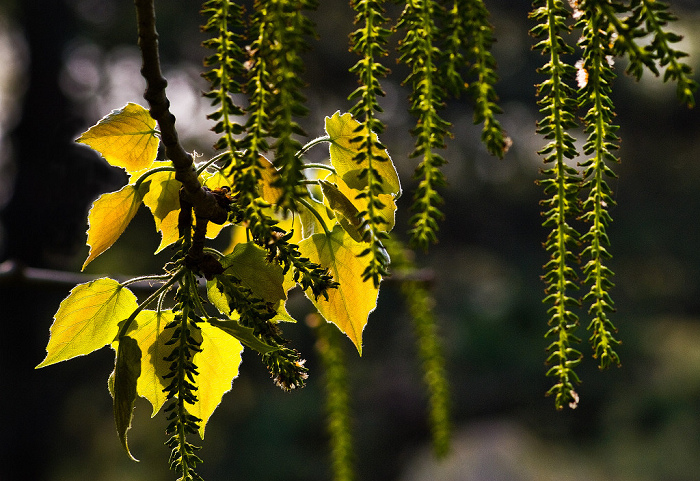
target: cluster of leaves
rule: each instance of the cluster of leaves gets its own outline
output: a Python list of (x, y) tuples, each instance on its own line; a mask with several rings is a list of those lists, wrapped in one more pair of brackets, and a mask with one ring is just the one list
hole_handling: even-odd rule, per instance
[[(665, 67), (664, 80), (675, 80), (678, 85), (678, 97), (690, 106), (694, 105), (693, 93), (697, 86), (691, 75), (691, 68), (681, 60), (686, 54), (672, 47), (681, 37), (665, 30), (667, 23), (674, 19), (664, 3), (645, 0), (635, 0), (628, 3), (600, 0), (570, 1), (569, 7), (561, 0), (539, 0), (531, 16), (539, 23), (530, 33), (540, 40), (535, 47), (548, 57), (540, 72), (548, 77), (538, 87), (540, 110), (545, 116), (538, 124), (538, 132), (549, 142), (540, 152), (547, 167), (540, 182), (547, 197), (542, 201), (545, 226), (552, 229), (544, 245), (551, 258), (545, 266), (546, 302), (553, 304), (549, 311), (551, 328), (545, 336), (555, 338), (548, 348), (551, 367), (547, 374), (557, 380), (548, 393), (555, 396), (555, 405), (559, 410), (567, 404), (574, 409), (579, 401), (574, 386), (580, 381), (574, 369), (582, 360), (582, 353), (573, 346), (581, 341), (575, 334), (579, 324), (579, 316), (573, 311), (583, 303), (592, 319), (588, 327), (591, 332), (590, 342), (601, 369), (621, 363), (615, 349), (620, 342), (615, 338), (616, 329), (608, 316), (615, 309), (610, 293), (613, 273), (605, 264), (611, 256), (608, 251), (609, 241), (606, 230), (611, 220), (609, 209), (615, 202), (606, 179), (616, 177), (611, 165), (620, 161), (614, 154), (619, 142), (613, 122), (614, 108), (610, 95), (615, 74), (612, 67), (616, 56), (626, 56), (629, 60), (628, 73), (639, 79), (645, 67), (658, 76), (660, 67)], [(583, 148), (586, 159), (578, 164), (580, 171), (570, 162), (579, 156), (570, 131), (577, 126), (577, 113), (584, 110), (582, 122), (587, 138)], [(580, 32), (580, 59), (573, 64), (570, 60), (578, 51), (564, 39), (573, 27)], [(573, 294), (579, 287), (579, 278), (575, 263), (584, 258), (582, 285), (589, 289), (580, 302)], [(574, 225), (575, 220), (590, 224), (583, 236)], [(651, 36), (650, 44), (642, 45), (639, 40)]]
[[(494, 34), (483, 0), (408, 0), (396, 24), (390, 27), (381, 0), (351, 0), (357, 28), (350, 36), (350, 49), (361, 57), (351, 69), (360, 85), (348, 98), (355, 102), (349, 113), (326, 117), (325, 134), (302, 146), (297, 118), (305, 114), (301, 56), (314, 29), (304, 12), (317, 7), (316, 0), (255, 0), (249, 14), (234, 0), (208, 0), (202, 5), (210, 54), (204, 61), (212, 106), (217, 155), (197, 166), (179, 144), (158, 63), (153, 1), (136, 0), (150, 113), (133, 102), (111, 113), (78, 138), (129, 175), (127, 186), (96, 199), (88, 215), (87, 245), (91, 247), (83, 269), (116, 242), (143, 203), (150, 209), (162, 241), (155, 252), (170, 247), (174, 253), (163, 274), (122, 282), (104, 277), (75, 287), (56, 312), (42, 368), (110, 345), (117, 353), (110, 382), (117, 432), (125, 448), (136, 396), (148, 398), (155, 414), (166, 404), (171, 467), (185, 480), (199, 479), (194, 467), (201, 462), (187, 436), (197, 433), (203, 438), (205, 426), (238, 372), (244, 347), (257, 351), (277, 385), (288, 391), (303, 386), (309, 374), (301, 355), (284, 340), (281, 323), (294, 321), (284, 308), (289, 291), (298, 285), (324, 320), (336, 325), (362, 354), (362, 334), (391, 261), (386, 248), (398, 259), (397, 273), (413, 271), (407, 255), (389, 238), (401, 186), (394, 164), (377, 136), (383, 132), (380, 99), (384, 94), (379, 81), (390, 73), (382, 62), (391, 33), (404, 32), (398, 43), (399, 61), (409, 67), (410, 111), (416, 116), (414, 157), (419, 158), (410, 232), (414, 245), (424, 248), (437, 240), (444, 158), (440, 154), (452, 126), (438, 113), (449, 97), (467, 93), (474, 101), (474, 123), (483, 123), (482, 139), (490, 153), (502, 158), (510, 143), (497, 120), (495, 60), (490, 52)], [(589, 289), (582, 299), (589, 306), (591, 343), (602, 368), (617, 363), (615, 328), (608, 316), (614, 309), (608, 247), (609, 208), (614, 202), (609, 185), (618, 141), (611, 97), (614, 57), (627, 56), (629, 73), (638, 78), (646, 68), (678, 83), (678, 96), (691, 107), (696, 86), (682, 52), (673, 47), (681, 38), (665, 30), (672, 18), (664, 4), (651, 0), (571, 0), (535, 0), (532, 16), (538, 23), (531, 33), (540, 40), (535, 47), (549, 58), (540, 71), (548, 77), (538, 87), (542, 114), (537, 131), (549, 141), (543, 150), (544, 225), (552, 229), (544, 245), (551, 258), (543, 269), (550, 317), (549, 375), (558, 380), (550, 390), (557, 408), (578, 403), (576, 368), (583, 355), (576, 349), (579, 301), (573, 293), (581, 283)], [(445, 453), (449, 431), (446, 383), (428, 288), (419, 281), (402, 284), (415, 324), (431, 402), (431, 416), (437, 452)], [(329, 405), (339, 478), (350, 478), (347, 397), (340, 353), (325, 325), (317, 330), (326, 347), (318, 350), (328, 365)], [(229, 226), (245, 231), (245, 239), (223, 253), (204, 245)], [(578, 155), (572, 134), (580, 110), (587, 139), (582, 152), (588, 157), (576, 167), (572, 162)], [(140, 304), (128, 284), (145, 278), (163, 284)], [(329, 143), (329, 164), (308, 164), (303, 158), (308, 148)], [(564, 39), (573, 28), (581, 31), (581, 60), (575, 66), (570, 60), (577, 50)], [(155, 160), (161, 139), (170, 160)], [(237, 94), (248, 96), (246, 108), (234, 103)], [(576, 220), (590, 226), (583, 235), (576, 229)], [(579, 273), (574, 265), (582, 258), (586, 261)]]
[[(288, 292), (298, 284), (324, 319), (337, 325), (362, 353), (362, 331), (376, 305), (379, 287), (361, 277), (365, 267), (361, 254), (366, 248), (358, 213), (366, 211), (366, 199), (356, 194), (366, 188), (366, 180), (359, 175), (363, 167), (355, 162), (356, 146), (351, 141), (360, 125), (348, 114), (327, 116), (325, 142), (329, 144), (330, 164), (321, 166), (328, 173), (324, 179), (316, 179), (320, 201), (308, 194), (296, 216), (297, 237), (277, 226), (274, 232), (294, 256), (293, 262), (277, 254), (253, 241), (237, 243), (229, 255), (201, 246), (198, 259), (193, 253), (206, 237), (215, 238), (224, 228), (192, 215), (192, 207), (184, 202), (171, 162), (155, 160), (159, 142), (155, 121), (142, 106), (132, 103), (106, 116), (77, 140), (97, 150), (111, 165), (124, 169), (131, 180), (123, 189), (101, 195), (94, 203), (88, 215), (88, 244), (91, 248), (84, 267), (108, 249), (120, 237), (142, 203), (150, 209), (162, 238), (158, 251), (170, 246), (176, 251), (165, 274), (147, 278), (164, 284), (140, 304), (127, 286), (141, 277), (122, 283), (105, 278), (77, 286), (62, 303), (53, 322), (46, 358), (39, 367), (70, 359), (109, 345), (117, 351), (112, 386), (118, 434), (128, 452), (126, 436), (136, 395), (149, 399), (155, 413), (167, 402), (172, 467), (186, 479), (198, 479), (193, 469), (200, 460), (186, 437), (196, 432), (203, 436), (206, 423), (237, 374), (244, 345), (259, 352), (276, 384), (286, 390), (303, 386), (308, 374), (302, 358), (282, 337), (279, 322), (294, 321), (284, 308)], [(229, 224), (250, 230), (245, 208), (231, 193), (235, 187), (230, 177), (207, 162), (197, 168), (200, 182), (230, 208)], [(382, 197), (388, 230), (394, 226), (395, 197), (401, 192), (396, 171), (385, 150), (382, 174), (389, 180), (390, 191)], [(261, 199), (278, 198), (281, 187), (274, 184), (276, 169), (261, 155), (259, 162), (265, 169), (257, 187)], [(333, 284), (319, 292), (316, 285), (293, 269), (294, 263), (320, 265)], [(166, 294), (178, 283), (171, 308), (166, 308)], [(200, 288), (200, 277), (207, 278), (205, 297)], [(272, 204), (266, 215), (275, 216)], [(156, 310), (145, 309), (155, 303)]]

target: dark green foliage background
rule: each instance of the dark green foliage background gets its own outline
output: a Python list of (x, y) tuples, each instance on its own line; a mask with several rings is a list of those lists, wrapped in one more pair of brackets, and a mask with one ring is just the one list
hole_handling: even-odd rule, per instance
[[(542, 59), (530, 50), (528, 1), (488, 1), (498, 43), (493, 47), (502, 80), (497, 86), (505, 113), (500, 118), (515, 144), (504, 160), (489, 157), (479, 141), (479, 128), (471, 125), (471, 107), (465, 102), (452, 103), (445, 113), (457, 132), (444, 153), (449, 187), (444, 191), (446, 220), (441, 228), (439, 244), (417, 260), (436, 273), (435, 290), (453, 391), (455, 452), (445, 466), (460, 465), (465, 478), (429, 477), (424, 479), (488, 479), (519, 466), (509, 479), (543, 479), (551, 473), (578, 473), (570, 479), (693, 480), (700, 469), (700, 253), (700, 166), (700, 116), (676, 102), (673, 87), (645, 77), (640, 85), (621, 74), (613, 88), (621, 139), (619, 180), (610, 183), (619, 205), (611, 210), (614, 221), (609, 229), (617, 311), (613, 318), (620, 331), (622, 368), (600, 373), (588, 358), (580, 369), (582, 402), (576, 411), (556, 412), (543, 394), (551, 384), (544, 376), (546, 317), (539, 277), (547, 259), (541, 245), (547, 233), (540, 226), (540, 189), (533, 184), (541, 164), (535, 152), (544, 142), (535, 135), (535, 84), (542, 80), (535, 72)], [(89, 152), (71, 141), (101, 115), (66, 93), (63, 62), (78, 45), (93, 42), (107, 53), (136, 43), (133, 5), (115, 0), (0, 1), (0, 16), (27, 40), (26, 92), (10, 138), (16, 174), (13, 197), (1, 212), (0, 260), (16, 259), (30, 266), (77, 271), (85, 257), (84, 220), (90, 203), (99, 193), (118, 188), (124, 179)], [(42, 359), (51, 317), (71, 287), (2, 279), (0, 285), (0, 379), (3, 384), (0, 408), (4, 415), (0, 453), (3, 480), (171, 480), (164, 462), (163, 418), (148, 420), (149, 405), (140, 399), (130, 440), (132, 453), (143, 461), (134, 465), (123, 453), (115, 435), (106, 380), (114, 361), (109, 351), (38, 371), (32, 369)], [(321, 393), (322, 369), (304, 323), (288, 330), (298, 349), (308, 357), (312, 379), (303, 391), (286, 394), (274, 387), (258, 362), (243, 362), (242, 373), (208, 425), (201, 474), (207, 480), (321, 480), (329, 477)], [(353, 386), (358, 477), (366, 481), (420, 479), (416, 466), (429, 446), (424, 397), (408, 319), (395, 286), (386, 284), (365, 332), (364, 358), (357, 359), (349, 342), (345, 347)], [(346, 50), (353, 15), (346, 2), (323, 2), (314, 16), (321, 39), (306, 56), (311, 114), (304, 122), (309, 135), (320, 135), (324, 116), (351, 106), (345, 98), (355, 87), (355, 78), (346, 71), (357, 59)], [(386, 131), (382, 137), (403, 177), (405, 195), (396, 228), (405, 230), (414, 164), (407, 159), (413, 145), (405, 91), (396, 83), (407, 73), (389, 59), (393, 74), (384, 100)], [(199, 1), (157, 3), (164, 61), (169, 67), (200, 66)], [(157, 270), (169, 253), (151, 256), (159, 241), (147, 217), (138, 215), (121, 241), (89, 269), (92, 274), (136, 274)], [(699, 2), (675, 1), (671, 5), (688, 34), (700, 24)], [(494, 456), (483, 465), (490, 478), (468, 477), (484, 453)], [(487, 448), (514, 440), (514, 461)], [(185, 139), (185, 148), (208, 152), (212, 142)], [(297, 295), (289, 307), (302, 319), (309, 306)], [(700, 38), (686, 47), (697, 72)], [(391, 4), (388, 14), (394, 20), (399, 11)]]

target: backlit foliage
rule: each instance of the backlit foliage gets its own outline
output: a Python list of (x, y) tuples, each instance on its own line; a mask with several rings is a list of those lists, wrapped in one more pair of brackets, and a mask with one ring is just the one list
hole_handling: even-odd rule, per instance
[[(234, 0), (206, 0), (202, 8), (208, 53), (204, 61), (213, 130), (218, 136), (215, 156), (197, 165), (179, 141), (175, 124), (160, 67), (154, 0), (135, 0), (148, 110), (133, 102), (107, 115), (79, 138), (128, 175), (127, 186), (97, 198), (89, 212), (87, 239), (90, 251), (83, 267), (108, 251), (123, 233), (143, 202), (150, 210), (162, 239), (157, 251), (170, 247), (173, 253), (162, 274), (121, 282), (104, 277), (75, 287), (57, 310), (42, 367), (89, 353), (108, 344), (117, 352), (110, 382), (118, 437), (129, 455), (127, 437), (136, 396), (148, 398), (155, 414), (165, 405), (171, 468), (184, 480), (201, 479), (194, 468), (201, 462), (191, 436), (204, 436), (206, 424), (236, 376), (244, 347), (256, 351), (276, 385), (287, 392), (304, 386), (310, 374), (303, 358), (283, 335), (283, 321), (293, 321), (285, 306), (289, 291), (299, 286), (316, 310), (308, 318), (318, 337), (318, 352), (326, 368), (327, 405), (335, 479), (353, 479), (348, 378), (333, 323), (362, 355), (364, 329), (376, 305), (382, 280), (394, 274), (414, 322), (418, 353), (428, 395), (429, 417), (436, 453), (443, 456), (449, 450), (449, 390), (428, 280), (419, 278), (410, 252), (391, 233), (402, 188), (394, 162), (379, 138), (386, 126), (381, 119), (382, 80), (391, 73), (385, 64), (395, 34), (398, 60), (409, 72), (403, 83), (410, 91), (407, 108), (415, 118), (413, 214), (407, 230), (412, 244), (424, 250), (438, 240), (447, 140), (455, 133), (441, 111), (451, 97), (467, 94), (474, 106), (473, 123), (482, 125), (481, 139), (489, 153), (502, 158), (512, 143), (497, 120), (496, 63), (490, 49), (496, 38), (483, 0), (407, 0), (396, 20), (387, 17), (382, 0), (350, 0), (355, 23), (348, 48), (360, 58), (349, 68), (359, 85), (347, 98), (353, 103), (349, 113), (326, 116), (325, 133), (304, 144), (299, 119), (306, 114), (303, 54), (316, 30), (307, 15), (319, 5), (316, 0), (256, 0), (245, 7)], [(674, 47), (681, 38), (666, 29), (673, 18), (665, 4), (652, 0), (534, 0), (532, 12), (534, 47), (545, 58), (537, 91), (542, 116), (536, 130), (547, 142), (542, 150), (543, 225), (551, 230), (543, 246), (550, 260), (544, 265), (545, 302), (549, 304), (548, 363), (556, 409), (579, 404), (577, 367), (583, 358), (577, 333), (581, 306), (587, 314), (593, 353), (601, 368), (620, 364), (613, 321), (611, 247), (607, 232), (614, 199), (610, 186), (619, 141), (612, 98), (615, 58), (627, 57), (629, 74), (639, 79), (645, 69), (677, 83), (678, 98), (693, 107), (696, 84), (682, 52)], [(246, 237), (223, 254), (207, 243), (229, 225)], [(143, 279), (160, 287), (140, 303), (128, 286)], [(305, 153), (327, 143), (328, 163), (308, 164)], [(581, 125), (587, 137), (579, 153), (572, 132)], [(167, 160), (155, 161), (159, 149)]]

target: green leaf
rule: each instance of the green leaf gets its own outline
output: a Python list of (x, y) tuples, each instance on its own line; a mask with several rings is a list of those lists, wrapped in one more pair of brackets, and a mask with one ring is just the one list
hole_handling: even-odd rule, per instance
[(273, 304), (286, 298), (286, 293), (283, 288), (284, 276), (282, 267), (278, 264), (267, 261), (267, 252), (252, 242), (236, 244), (232, 253), (226, 256), (220, 261), (225, 270), (223, 276), (234, 276), (241, 281), (242, 285), (249, 288), (255, 296)]
[(127, 432), (131, 426), (134, 405), (137, 394), (137, 381), (141, 373), (141, 351), (136, 341), (125, 335), (119, 342), (115, 363), (115, 368), (110, 378), (110, 391), (113, 397), (113, 405), (114, 415), (117, 431), (122, 445), (131, 459), (138, 461), (130, 452), (127, 441)]
[[(162, 376), (169, 372), (169, 363), (163, 360), (171, 353), (173, 347), (165, 344), (169, 339), (167, 335), (163, 335), (163, 330), (166, 325), (174, 320), (174, 314), (172, 310), (155, 311), (151, 310), (144, 310), (139, 312), (127, 334), (137, 342), (142, 352), (140, 374), (137, 385), (137, 393), (148, 400), (152, 406), (151, 418), (155, 416), (167, 399), (163, 390), (167, 384)], [(117, 350), (119, 343), (115, 340), (113, 347)]]
[(144, 189), (136, 189), (135, 185), (127, 184), (120, 191), (102, 194), (93, 204), (88, 215), (87, 243), (90, 247), (89, 254), (82, 267), (83, 270), (93, 260), (111, 247), (121, 235), (135, 215), (142, 201)]
[(323, 194), (329, 205), (335, 214), (336, 218), (345, 231), (357, 242), (363, 242), (363, 237), (361, 231), (362, 222), (358, 215), (360, 211), (357, 208), (335, 184), (324, 180), (319, 181)]
[[(239, 314), (231, 309), (230, 304), (230, 296), (225, 292), (230, 289), (233, 290), (236, 288), (231, 279), (224, 276), (217, 276), (216, 279), (207, 283), (207, 293), (209, 301), (223, 314), (232, 320), (237, 321), (239, 318)], [(285, 301), (279, 299), (276, 303), (272, 303), (272, 306), (276, 312), (274, 317), (269, 322), (290, 322), (295, 323), (296, 321), (286, 310)], [(297, 285), (292, 279), (292, 284), (288, 286), (286, 279), (283, 287), (286, 292)]]
[(112, 342), (118, 333), (118, 323), (128, 318), (138, 307), (135, 295), (116, 281), (108, 278), (102, 278), (74, 287), (67, 298), (62, 301), (50, 329), (50, 337), (47, 347), (47, 357), (36, 367), (39, 368), (80, 356), (88, 354)]
[(237, 339), (222, 330), (205, 322), (199, 324), (202, 336), (201, 351), (195, 354), (192, 361), (197, 367), (198, 373), (196, 377), (197, 391), (197, 402), (186, 410), (201, 419), (199, 434), (203, 440), (206, 425), (210, 417), (221, 401), (223, 395), (231, 389), (233, 379), (238, 376), (243, 346)]
[(361, 356), (362, 352), (362, 333), (370, 314), (376, 307), (378, 290), (371, 281), (363, 281), (362, 276), (365, 266), (361, 253), (366, 250), (366, 244), (354, 241), (341, 226), (335, 225), (330, 237), (323, 234), (316, 234), (300, 242), (298, 250), (312, 261), (328, 267), (333, 277), (339, 284), (338, 288), (328, 290), (328, 300), (321, 297), (317, 299), (307, 290), (307, 296), (326, 320), (333, 323), (351, 339)]
[[(368, 205), (369, 198), (365, 196), (357, 199), (358, 191), (348, 186), (338, 175), (331, 173), (325, 179), (326, 184), (330, 183), (335, 188), (323, 190), (324, 196), (328, 202), (330, 207), (336, 212), (336, 217), (343, 226), (343, 222), (337, 217), (338, 211), (346, 218), (355, 211), (366, 212), (370, 209)], [(383, 206), (379, 211), (386, 224), (378, 224), (379, 231), (384, 232), (389, 232), (394, 228), (395, 222), (395, 213), (397, 208), (394, 194), (378, 194), (377, 198)], [(346, 201), (341, 200), (341, 196), (353, 204), (354, 209), (347, 205)], [(361, 241), (353, 236), (354, 240)]]
[(280, 348), (271, 346), (263, 342), (253, 334), (253, 329), (242, 326), (238, 321), (233, 319), (227, 320), (222, 320), (210, 319), (209, 323), (239, 340), (244, 345), (259, 352), (261, 354), (265, 354), (279, 349)]
[[(308, 207), (303, 204), (300, 204), (299, 216), (302, 229), (302, 239), (308, 238), (315, 233), (323, 233), (324, 230), (318, 217), (312, 213)], [(332, 211), (322, 203), (311, 197), (310, 197), (305, 200), (319, 215), (328, 228), (332, 227), (336, 221), (333, 217)]]
[[(361, 142), (351, 142), (355, 138), (367, 135), (367, 128), (362, 126), (348, 113), (341, 115), (337, 112), (331, 117), (326, 117), (325, 129), (330, 139), (330, 156), (331, 162), (337, 173), (350, 187), (361, 191), (367, 188), (367, 176), (360, 177), (359, 173), (370, 166), (367, 162), (358, 163), (354, 160), (360, 151)], [(374, 160), (373, 167), (383, 180), (384, 194), (392, 194), (396, 197), (401, 196), (401, 187), (398, 175), (394, 165), (387, 151), (373, 145), (372, 151)], [(377, 135), (373, 133), (372, 138), (374, 143), (379, 144)]]
[(101, 154), (110, 165), (123, 168), (128, 172), (133, 172), (148, 168), (154, 161), (157, 154), (159, 142), (156, 132), (156, 121), (152, 118), (147, 110), (135, 103), (129, 103), (121, 109), (115, 110), (106, 116), (79, 137), (76, 141), (87, 145)]
[[(279, 264), (267, 262), (266, 251), (249, 241), (248, 243), (240, 243), (235, 246), (233, 253), (226, 256), (220, 261), (225, 270), (224, 274), (217, 281), (224, 286), (231, 281), (228, 277), (233, 276), (241, 281), (242, 285), (250, 289), (256, 297), (263, 299), (273, 305), (278, 314), (271, 321), (278, 322), (296, 322), (294, 318), (289, 315), (285, 308), (286, 292), (295, 286), (295, 283), (291, 282), (284, 276), (282, 268)], [(231, 311), (228, 296), (220, 290), (216, 280), (207, 282), (207, 294), (210, 302), (223, 314), (234, 320), (238, 320), (238, 315)]]

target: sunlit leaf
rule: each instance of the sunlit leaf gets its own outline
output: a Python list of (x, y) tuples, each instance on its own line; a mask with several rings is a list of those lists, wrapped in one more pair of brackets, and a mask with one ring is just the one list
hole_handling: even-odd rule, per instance
[(315, 234), (299, 244), (300, 252), (312, 261), (328, 267), (333, 277), (340, 285), (335, 289), (328, 290), (328, 301), (321, 297), (317, 299), (307, 291), (307, 296), (326, 320), (337, 325), (353, 342), (361, 356), (362, 350), (362, 333), (370, 314), (376, 307), (378, 290), (371, 281), (363, 281), (362, 276), (365, 266), (360, 255), (366, 248), (366, 244), (354, 241), (341, 226), (335, 225), (330, 237), (324, 234)]
[(315, 233), (321, 233), (325, 232), (320, 222), (323, 222), (330, 231), (337, 220), (333, 217), (333, 213), (322, 203), (316, 200), (312, 197), (305, 199), (309, 204), (321, 218), (321, 220), (305, 206), (302, 203), (299, 212), (299, 217), (302, 228), (302, 239), (309, 237)]
[(336, 219), (347, 233), (357, 242), (362, 242), (363, 238), (361, 230), (362, 220), (357, 216), (360, 212), (354, 204), (349, 200), (347, 196), (338, 189), (337, 185), (327, 181), (321, 180), (319, 182), (323, 192), (324, 197), (335, 214)]
[(226, 286), (227, 276), (234, 276), (245, 287), (251, 289), (253, 295), (271, 304), (277, 312), (272, 322), (296, 322), (287, 312), (285, 306), (286, 292), (294, 286), (293, 282), (288, 282), (279, 264), (267, 262), (266, 251), (251, 242), (237, 244), (232, 253), (221, 259), (221, 264), (225, 270), (219, 281), (215, 280), (207, 282), (207, 292), (209, 300), (220, 312), (232, 319), (238, 319), (237, 314), (232, 312), (229, 303), (229, 297), (220, 290), (220, 286)]
[(279, 199), (282, 195), (284, 191), (281, 187), (277, 187), (275, 184), (279, 177), (279, 173), (272, 163), (262, 155), (258, 157), (259, 164), (262, 168), (261, 171), (262, 176), (259, 183), (260, 196), (267, 202), (271, 204), (276, 204)]
[(113, 408), (116, 427), (122, 445), (131, 459), (137, 461), (130, 452), (127, 441), (127, 432), (131, 426), (134, 405), (137, 394), (137, 381), (141, 373), (141, 361), (142, 355), (136, 340), (124, 335), (119, 344), (115, 362), (115, 368), (109, 380), (110, 390), (113, 397)]
[(83, 271), (89, 263), (108, 249), (119, 238), (135, 215), (143, 199), (144, 186), (137, 190), (133, 184), (127, 184), (120, 191), (102, 194), (93, 204), (88, 215), (87, 243), (90, 247), (89, 255), (82, 267)]
[(201, 352), (196, 353), (193, 357), (193, 362), (197, 367), (198, 375), (196, 376), (197, 390), (197, 402), (193, 405), (187, 407), (188, 412), (201, 419), (199, 434), (203, 439), (206, 425), (211, 415), (220, 403), (223, 395), (231, 389), (233, 379), (238, 376), (243, 346), (237, 339), (224, 331), (203, 321), (200, 325), (202, 337)]
[[(156, 226), (156, 230), (161, 233), (161, 241), (155, 253), (157, 253), (177, 241), (179, 237), (178, 220), (180, 210), (179, 191), (182, 184), (175, 179), (175, 172), (171, 171), (154, 172), (147, 178), (150, 184), (150, 188), (143, 198), (143, 202), (151, 210)], [(230, 186), (230, 181), (219, 172), (214, 173), (204, 172), (200, 177), (200, 181), (208, 188), (213, 189), (225, 186)], [(207, 238), (216, 238), (225, 226), (216, 224), (210, 222), (207, 226)], [(136, 175), (132, 175), (131, 180), (138, 175), (147, 171), (141, 171)], [(163, 165), (171, 164), (163, 161)], [(154, 165), (162, 164), (157, 161)]]
[(47, 357), (36, 367), (39, 368), (76, 357), (88, 354), (112, 342), (118, 333), (118, 323), (128, 318), (138, 306), (136, 298), (132, 292), (113, 279), (102, 278), (74, 287), (67, 298), (62, 301), (56, 314), (50, 330), (51, 335), (47, 347)]
[[(225, 175), (218, 171), (212, 174), (207, 172), (202, 173), (200, 179), (205, 186), (212, 190), (217, 188), (226, 187), (231, 188), (231, 182)], [(216, 238), (220, 234), (221, 230), (227, 225), (221, 225), (210, 222), (207, 225), (207, 230), (206, 237), (212, 239)]]
[[(171, 352), (174, 347), (164, 344), (169, 340), (169, 336), (163, 334), (164, 326), (174, 320), (174, 314), (172, 310), (155, 311), (151, 310), (144, 310), (139, 312), (127, 334), (137, 342), (141, 350), (141, 373), (137, 385), (137, 393), (148, 400), (152, 406), (152, 417), (156, 415), (166, 400), (166, 396), (163, 390), (167, 384), (162, 376), (169, 372), (169, 363), (164, 360)], [(112, 346), (117, 349), (119, 343), (115, 341)]]
[[(349, 113), (341, 114), (337, 112), (331, 117), (326, 117), (326, 124), (325, 129), (330, 138), (330, 153), (331, 163), (340, 177), (352, 188), (362, 190), (367, 189), (367, 178), (359, 175), (362, 170), (369, 166), (365, 162), (358, 164), (354, 159), (359, 152), (360, 143), (350, 141), (360, 136), (366, 135), (366, 128), (358, 129), (360, 125)], [(384, 194), (392, 194), (397, 197), (401, 195), (401, 186), (397, 172), (388, 152), (384, 149), (373, 147), (372, 151), (375, 161), (372, 166), (383, 180)], [(378, 142), (376, 134), (372, 134), (373, 141)]]
[(267, 261), (267, 252), (252, 242), (238, 244), (234, 249), (233, 253), (221, 259), (221, 265), (225, 268), (224, 275), (235, 276), (246, 287), (250, 288), (254, 295), (270, 303), (275, 303), (286, 298), (286, 294), (283, 288), (284, 276), (282, 268), (279, 264)]
[[(357, 198), (358, 191), (348, 186), (338, 175), (331, 173), (324, 180), (333, 184), (339, 193), (343, 195), (361, 212), (368, 212), (368, 197)], [(380, 213), (387, 223), (381, 225), (381, 231), (390, 232), (393, 228), (395, 224), (395, 214), (397, 209), (395, 196), (392, 194), (379, 194), (377, 197), (384, 207), (380, 209)], [(326, 196), (329, 202), (331, 199)], [(324, 195), (327, 193), (324, 190)]]
[[(231, 320), (238, 320), (239, 316), (237, 312), (233, 311), (230, 306), (230, 298), (226, 291), (228, 288), (236, 289), (230, 278), (219, 276), (214, 280), (207, 282), (207, 292), (208, 298), (212, 305)], [(287, 311), (285, 300), (281, 299), (275, 302), (271, 302), (272, 307), (276, 311), (275, 316), (269, 321), (274, 322), (297, 322)], [(283, 284), (284, 292), (296, 286), (296, 283), (292, 280), (291, 284), (287, 283), (285, 278), (285, 283)], [(210, 321), (215, 324), (214, 320)]]
[(106, 116), (79, 137), (76, 141), (87, 145), (101, 154), (110, 165), (123, 168), (128, 172), (138, 171), (147, 168), (154, 162), (158, 150), (159, 140), (156, 136), (156, 123), (147, 110), (135, 103), (129, 103), (121, 109), (115, 110)]
[(181, 183), (175, 180), (175, 172), (169, 171), (157, 172), (149, 176), (150, 184), (148, 192), (144, 195), (143, 200), (144, 204), (150, 209), (155, 221), (156, 230), (161, 233), (161, 241), (156, 251), (156, 254), (166, 247), (176, 242), (179, 237), (178, 225), (178, 218), (180, 210), (179, 193)]

